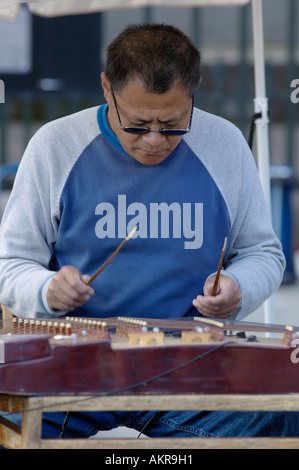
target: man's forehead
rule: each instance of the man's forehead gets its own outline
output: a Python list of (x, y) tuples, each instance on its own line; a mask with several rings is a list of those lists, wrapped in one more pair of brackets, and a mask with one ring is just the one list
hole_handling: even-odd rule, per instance
[(163, 112), (179, 114), (185, 111), (190, 105), (190, 99), (184, 89), (180, 86), (175, 86), (164, 93), (151, 92), (146, 90), (141, 81), (132, 81), (123, 87), (121, 91), (117, 93), (118, 104), (128, 112), (142, 112), (146, 110), (150, 111), (154, 113), (159, 112)]

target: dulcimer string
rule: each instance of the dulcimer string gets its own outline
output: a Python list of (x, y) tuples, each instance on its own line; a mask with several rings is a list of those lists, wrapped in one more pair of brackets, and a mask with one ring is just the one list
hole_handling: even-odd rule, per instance
[[(158, 328), (162, 330), (175, 331), (179, 331), (196, 328), (198, 326), (214, 326), (219, 327), (228, 332), (247, 332), (274, 333), (283, 334), (288, 327), (294, 334), (299, 333), (299, 326), (279, 324), (271, 324), (256, 322), (236, 321), (232, 321), (228, 319), (218, 319), (198, 316), (187, 318), (167, 319), (169, 318), (161, 319), (156, 318), (136, 317), (132, 318), (124, 316), (119, 317), (99, 317), (95, 318), (65, 317), (55, 318), (54, 322), (61, 323), (70, 323), (71, 328), (80, 326), (80, 320), (82, 320), (82, 328), (85, 328), (85, 321), (91, 324), (98, 323), (105, 324), (108, 330), (114, 331), (118, 326), (131, 325), (139, 321), (145, 323), (148, 328)], [(30, 322), (39, 321), (39, 319), (14, 318), (0, 320), (0, 334), (30, 333)], [(46, 319), (41, 319), (39, 323), (47, 323)], [(13, 327), (15, 321), (18, 326)]]

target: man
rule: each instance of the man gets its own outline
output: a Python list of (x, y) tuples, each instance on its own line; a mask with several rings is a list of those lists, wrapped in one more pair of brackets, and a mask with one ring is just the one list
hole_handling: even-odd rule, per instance
[[(193, 99), (200, 82), (200, 55), (188, 37), (174, 27), (163, 25), (128, 26), (108, 47), (106, 71), (100, 75), (107, 105), (87, 110), (53, 122), (41, 129), (31, 141), (24, 155), (2, 223), (0, 250), (1, 262), (0, 299), (16, 316), (39, 317), (62, 316), (71, 311), (72, 315), (98, 317), (119, 316), (169, 318), (201, 315), (224, 318), (242, 318), (259, 306), (280, 284), (284, 267), (284, 259), (279, 242), (274, 234), (253, 158), (240, 132), (229, 122), (194, 108)], [(258, 414), (182, 412), (150, 412), (132, 413), (94, 413), (70, 415), (65, 436), (91, 435), (99, 429), (108, 429), (123, 424), (142, 430), (150, 436), (163, 435), (281, 435), (298, 430), (290, 428), (292, 419), (282, 414)], [(87, 281), (135, 225), (137, 230), (133, 238), (90, 286)], [(46, 414), (44, 422), (43, 435), (56, 436), (64, 419), (64, 414)], [(227, 236), (227, 246), (217, 295), (213, 296), (211, 291), (223, 243)]]

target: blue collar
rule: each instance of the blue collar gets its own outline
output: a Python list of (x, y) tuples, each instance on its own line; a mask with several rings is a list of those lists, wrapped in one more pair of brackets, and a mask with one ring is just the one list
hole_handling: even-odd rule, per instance
[(97, 119), (99, 128), (101, 132), (107, 139), (111, 144), (119, 150), (126, 153), (119, 141), (119, 140), (116, 135), (111, 129), (109, 126), (107, 119), (107, 114), (108, 104), (104, 104), (98, 108), (97, 115)]

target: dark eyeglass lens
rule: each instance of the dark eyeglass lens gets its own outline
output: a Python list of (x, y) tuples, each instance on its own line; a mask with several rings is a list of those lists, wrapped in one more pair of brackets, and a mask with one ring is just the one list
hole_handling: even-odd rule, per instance
[[(126, 127), (122, 128), (125, 132), (133, 134), (146, 134), (150, 132), (151, 132), (151, 130), (147, 128), (135, 128)], [(179, 135), (183, 135), (187, 133), (187, 131), (186, 130), (174, 129), (166, 129), (160, 131), (162, 135), (171, 136)]]
[(183, 135), (187, 133), (187, 131), (185, 130), (176, 130), (166, 129), (168, 130), (164, 130), (160, 132), (164, 135), (174, 136), (179, 135)]
[(122, 128), (125, 132), (135, 134), (145, 134), (150, 132), (150, 130), (146, 128), (135, 128), (125, 127), (123, 128)]

